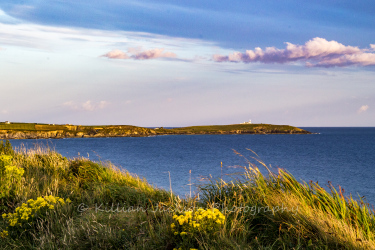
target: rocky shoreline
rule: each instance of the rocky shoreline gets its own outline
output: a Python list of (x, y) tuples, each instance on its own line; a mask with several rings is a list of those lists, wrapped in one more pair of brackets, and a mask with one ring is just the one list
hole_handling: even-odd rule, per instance
[(74, 138), (86, 138), (109, 137), (132, 137), (143, 136), (156, 135), (155, 131), (127, 131), (103, 133), (99, 132), (91, 132), (89, 133), (73, 131), (56, 130), (54, 131), (0, 131), (0, 139), (51, 139)]

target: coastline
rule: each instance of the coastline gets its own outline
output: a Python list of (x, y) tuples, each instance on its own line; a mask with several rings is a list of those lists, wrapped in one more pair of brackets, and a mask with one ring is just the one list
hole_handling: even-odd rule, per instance
[(172, 128), (170, 129), (161, 127), (153, 129), (149, 128), (127, 125), (84, 126), (80, 125), (74, 125), (68, 124), (64, 125), (29, 123), (20, 123), (8, 124), (0, 123), (0, 139), (51, 139), (74, 138), (97, 138), (120, 137), (143, 137), (161, 135), (177, 135), (226, 134), (311, 134), (311, 132), (295, 127), (287, 125), (257, 124), (243, 124), (221, 125), (191, 126), (191, 127)]

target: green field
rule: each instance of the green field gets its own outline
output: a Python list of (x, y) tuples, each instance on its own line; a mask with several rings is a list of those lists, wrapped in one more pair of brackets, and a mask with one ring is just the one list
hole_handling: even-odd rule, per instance
[(20, 131), (18, 130), (27, 131), (46, 131), (63, 130), (76, 131), (74, 130), (82, 131), (96, 129), (110, 129), (127, 130), (131, 129), (136, 128), (135, 126), (125, 125), (86, 125), (80, 126), (82, 125), (76, 126), (78, 125), (64, 124), (51, 124), (29, 123), (9, 123), (11, 124), (0, 123), (0, 130), (15, 130)]
[(36, 130), (35, 127), (36, 124), (34, 123), (12, 123), (10, 124), (0, 123), (0, 130), (23, 130), (34, 131)]

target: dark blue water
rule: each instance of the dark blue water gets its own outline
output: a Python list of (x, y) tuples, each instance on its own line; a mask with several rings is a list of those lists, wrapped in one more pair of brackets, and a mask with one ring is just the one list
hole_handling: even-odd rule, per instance
[(11, 140), (12, 146), (18, 146), (22, 143), (29, 147), (33, 147), (36, 142), (51, 145), (57, 151), (65, 156), (75, 157), (79, 154), (94, 160), (108, 160), (118, 166), (147, 179), (151, 183), (161, 188), (169, 190), (169, 171), (171, 176), (173, 192), (183, 196), (189, 192), (189, 170), (192, 171), (192, 183), (201, 184), (200, 177), (207, 177), (211, 174), (213, 178), (221, 176), (220, 162), (224, 162), (222, 171), (225, 178), (234, 173), (242, 172), (241, 168), (235, 166), (247, 166), (246, 160), (234, 153), (233, 148), (249, 159), (255, 155), (247, 149), (255, 151), (262, 160), (276, 171), (277, 167), (284, 168), (293, 174), (297, 179), (318, 181), (320, 185), (325, 187), (330, 180), (337, 188), (339, 184), (345, 189), (347, 194), (352, 193), (354, 198), (358, 198), (358, 194), (367, 198), (370, 203), (375, 204), (375, 128), (315, 128), (305, 128), (305, 129), (320, 134), (304, 135), (178, 135), (146, 137), (100, 138), (82, 138), (51, 140)]

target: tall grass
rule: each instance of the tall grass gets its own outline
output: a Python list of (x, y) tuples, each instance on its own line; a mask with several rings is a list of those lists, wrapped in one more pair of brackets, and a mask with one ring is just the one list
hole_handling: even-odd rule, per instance
[(235, 222), (242, 225), (249, 221), (252, 226), (253, 235), (262, 244), (269, 242), (274, 242), (274, 247), (287, 248), (291, 247), (304, 248), (327, 247), (331, 249), (375, 249), (374, 235), (375, 227), (374, 210), (361, 199), (357, 201), (350, 196), (345, 198), (340, 186), (338, 192), (331, 183), (329, 187), (329, 192), (314, 182), (299, 182), (287, 171), (279, 169), (277, 173), (271, 172), (264, 162), (254, 158), (256, 162), (267, 170), (267, 175), (262, 174), (258, 167), (249, 161), (249, 167), (244, 167), (245, 173), (243, 178), (223, 185), (223, 181), (219, 180), (201, 188), (205, 203), (213, 203), (220, 204), (228, 210), (240, 210), (247, 207), (252, 216), (248, 216), (244, 213), (235, 216)]
[[(374, 233), (375, 229), (374, 210), (362, 200), (356, 201), (350, 196), (344, 196), (341, 187), (337, 190), (331, 185), (327, 191), (314, 182), (307, 183), (297, 181), (291, 174), (284, 170), (280, 170), (276, 173), (271, 172), (263, 162), (255, 158), (244, 169), (244, 175), (229, 182), (219, 179), (199, 187), (201, 200), (196, 197), (181, 199), (177, 196), (148, 184), (146, 180), (119, 169), (108, 162), (94, 162), (82, 157), (69, 159), (48, 148), (37, 147), (33, 149), (20, 148), (13, 153), (12, 164), (24, 170), (21, 186), (4, 198), (0, 199), (0, 213), (13, 213), (15, 209), (28, 200), (50, 195), (72, 200), (70, 205), (39, 218), (24, 231), (4, 237), (0, 237), (0, 249), (172, 249), (178, 246), (182, 236), (176, 236), (171, 227), (175, 221), (172, 215), (181, 214), (188, 209), (195, 211), (199, 208), (207, 209), (218, 208), (225, 217), (224, 223), (213, 231), (183, 232), (194, 237), (189, 239), (190, 248), (209, 249), (375, 249)], [(7, 221), (0, 217), (0, 233), (8, 228)], [(0, 154), (9, 154), (9, 145), (8, 151), (0, 150)], [(258, 167), (266, 169), (266, 174), (262, 174)]]

